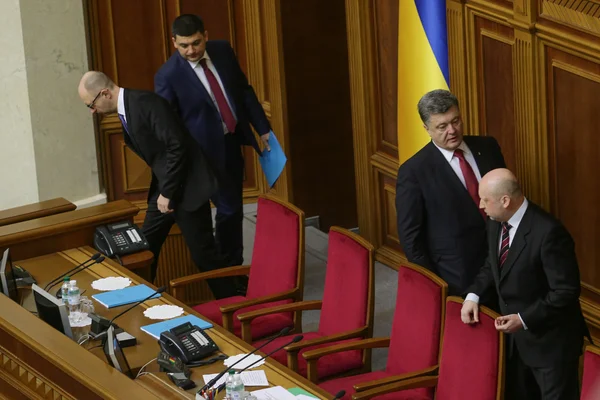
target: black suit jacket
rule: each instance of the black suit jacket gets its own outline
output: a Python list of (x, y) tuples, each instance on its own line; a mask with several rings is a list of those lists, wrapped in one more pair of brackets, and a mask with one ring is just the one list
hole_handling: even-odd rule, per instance
[(127, 145), (146, 162), (152, 171), (152, 179), (149, 194), (149, 199), (159, 193), (171, 200), (171, 208), (176, 209), (180, 207), (187, 211), (194, 211), (207, 202), (217, 189), (217, 182), (200, 147), (191, 137), (184, 125), (166, 100), (152, 92), (123, 89), (128, 132), (124, 132), (124, 139)]
[[(470, 285), (485, 261), (487, 253), (485, 220), (481, 216), (479, 209), (454, 171), (437, 147), (431, 142), (400, 166), (397, 179), (396, 194), (397, 226), (401, 245), (409, 261), (430, 269), (449, 284), (450, 294), (459, 295)], [(473, 154), (482, 177), (492, 169), (505, 167), (505, 163), (499, 146), (495, 139), (490, 137), (465, 136), (464, 140)]]
[(498, 293), (502, 315), (519, 314), (523, 320), (528, 329), (515, 332), (512, 336), (524, 363), (531, 367), (558, 367), (561, 363), (571, 361), (580, 355), (584, 336), (587, 331), (579, 303), (580, 288), (580, 276), (572, 237), (559, 221), (531, 202), (528, 207), (517, 229), (505, 263), (500, 271), (498, 264), (499, 243), (501, 231), (500, 223), (493, 221), (488, 222), (489, 256), (469, 292), (478, 294), (493, 285)]

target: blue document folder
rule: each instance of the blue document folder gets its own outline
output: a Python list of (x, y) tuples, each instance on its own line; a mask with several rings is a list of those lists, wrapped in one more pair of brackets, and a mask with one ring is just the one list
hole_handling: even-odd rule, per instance
[[(140, 285), (132, 286), (122, 289), (105, 292), (94, 295), (91, 297), (107, 308), (111, 308), (141, 301), (151, 295), (155, 290), (141, 283)], [(161, 296), (158, 292), (156, 295), (151, 298), (157, 298)]]
[(162, 332), (167, 331), (179, 325), (189, 322), (193, 325), (195, 325), (202, 329), (207, 329), (212, 327), (212, 324), (197, 317), (193, 315), (188, 315), (180, 317), (163, 321), (149, 325), (143, 326), (142, 325), (141, 330), (149, 334), (158, 340)]
[(282, 172), (287, 160), (287, 158), (274, 133), (271, 130), (269, 137), (269, 146), (271, 150), (267, 152), (266, 148), (262, 151), (262, 155), (259, 159), (261, 165), (270, 189), (275, 183)]

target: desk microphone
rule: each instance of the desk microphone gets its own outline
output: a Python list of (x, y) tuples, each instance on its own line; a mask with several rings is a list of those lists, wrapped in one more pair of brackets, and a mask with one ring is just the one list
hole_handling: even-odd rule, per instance
[(107, 323), (104, 322), (106, 319), (97, 315), (91, 316), (93, 323), (96, 318), (99, 326), (96, 328), (101, 328), (99, 332), (93, 332), (96, 335), (92, 335), (92, 330), (90, 332), (90, 336), (93, 336), (94, 339), (105, 338), (106, 336), (106, 330), (112, 325), (114, 320), (151, 298), (157, 294), (164, 292), (166, 290), (166, 286), (162, 286), (145, 298), (135, 303), (131, 306), (114, 317)]
[[(96, 264), (102, 263), (105, 259), (104, 255), (99, 257), (92, 263), (87, 265), (71, 274), (70, 277), (71, 278), (80, 272), (81, 272), (87, 269)], [(55, 297), (60, 298), (58, 299), (62, 298), (62, 288), (59, 288), (57, 292)], [(60, 279), (59, 281), (51, 285), (50, 288), (51, 288), (59, 283), (60, 283)]]
[(101, 255), (100, 253), (96, 253), (91, 257), (87, 260), (73, 268), (65, 273), (60, 275), (56, 278), (49, 282), (44, 288), (46, 291), (53, 286), (63, 278), (73, 271), (83, 266), (88, 263), (88, 262), (93, 261), (95, 262)]
[(199, 390), (202, 391), (212, 387), (220, 378), (236, 365), (260, 349), (271, 343), (271, 342), (280, 337), (287, 334), (291, 329), (290, 327), (285, 327), (276, 335), (268, 340), (264, 343), (258, 347), (224, 370), (212, 379)]
[(342, 398), (346, 393), (345, 390), (342, 390), (338, 392), (333, 399), (334, 400), (338, 400)]
[[(292, 340), (278, 347), (274, 350), (239, 371), (239, 373), (241, 373), (249, 368), (253, 367), (255, 365), (261, 361), (268, 357), (287, 346), (300, 341), (303, 339), (303, 335), (296, 335)], [(225, 387), (226, 383), (223, 383), (217, 387), (216, 393), (218, 393)]]

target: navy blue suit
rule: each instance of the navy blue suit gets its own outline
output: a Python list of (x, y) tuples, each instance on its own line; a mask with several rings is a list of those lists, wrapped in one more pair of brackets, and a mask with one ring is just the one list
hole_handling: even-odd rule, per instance
[(242, 156), (241, 145), (251, 145), (260, 155), (260, 149), (250, 125), (261, 135), (269, 132), (271, 128), (263, 109), (239, 64), (233, 50), (227, 41), (207, 41), (206, 51), (216, 69), (225, 89), (225, 94), (237, 119), (235, 132), (224, 134), (221, 116), (210, 95), (186, 59), (176, 51), (155, 75), (155, 91), (170, 102), (182, 119), (192, 136), (200, 145), (215, 170), (219, 183), (219, 191), (211, 199), (217, 208), (216, 227), (216, 240), (220, 250), (226, 258), (227, 265), (238, 265), (243, 263), (242, 219), (243, 176), (244, 162)]

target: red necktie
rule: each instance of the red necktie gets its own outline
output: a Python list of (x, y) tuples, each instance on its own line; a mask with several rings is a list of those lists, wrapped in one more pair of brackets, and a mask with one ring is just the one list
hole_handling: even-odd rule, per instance
[(509, 248), (510, 239), (509, 234), (509, 230), (513, 227), (506, 222), (503, 222), (502, 225), (501, 247), (499, 255), (499, 267), (502, 268), (506, 260), (508, 254)]
[(456, 149), (453, 155), (459, 159), (460, 168), (462, 172), (466, 185), (467, 190), (472, 198), (484, 219), (486, 218), (486, 214), (483, 210), (479, 208), (480, 202), (480, 198), (478, 192), (478, 188), (479, 184), (476, 177), (471, 165), (467, 162), (461, 149)]
[(229, 132), (231, 133), (235, 132), (236, 122), (232, 112), (227, 102), (223, 92), (214, 74), (208, 67), (206, 63), (206, 59), (201, 59), (200, 64), (204, 71), (215, 99), (222, 118)]

